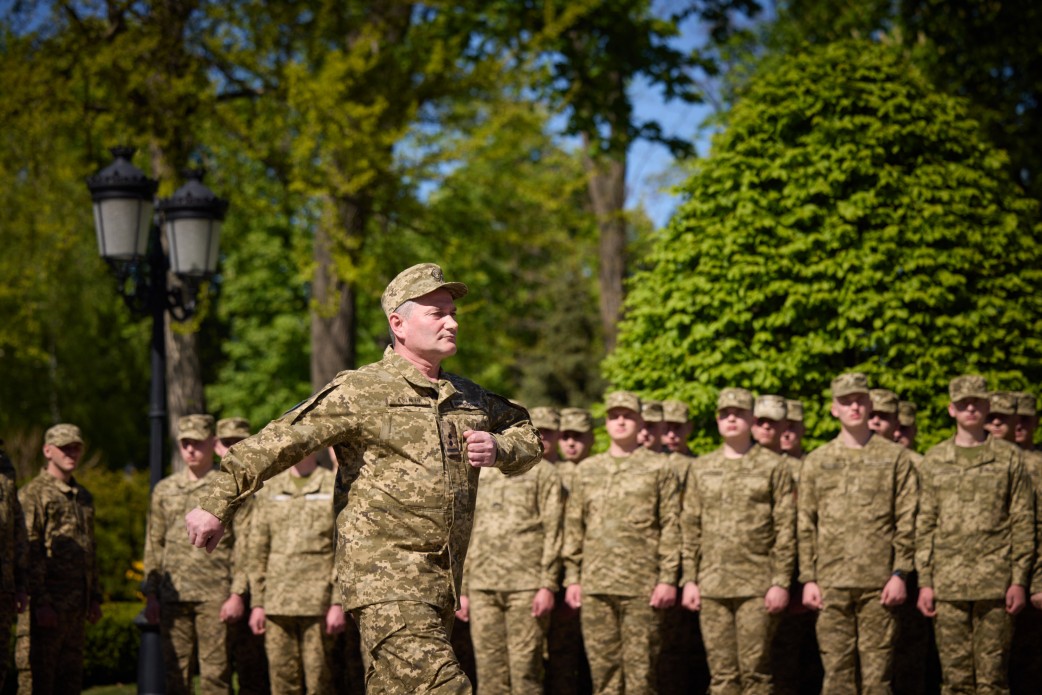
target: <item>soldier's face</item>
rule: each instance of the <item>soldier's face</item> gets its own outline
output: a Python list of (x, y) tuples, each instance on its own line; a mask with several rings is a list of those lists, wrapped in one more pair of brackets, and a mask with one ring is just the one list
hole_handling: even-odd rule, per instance
[(44, 455), (48, 462), (56, 467), (64, 473), (68, 474), (74, 471), (82, 455), (83, 449), (83, 444), (76, 442), (60, 446), (46, 444), (44, 447)]
[(607, 412), (606, 421), (606, 428), (609, 436), (613, 441), (624, 442), (636, 442), (643, 425), (640, 415), (627, 408), (612, 408)]
[(787, 426), (781, 437), (781, 447), (783, 451), (790, 452), (798, 451), (800, 448), (805, 427), (802, 421), (787, 421)]
[(985, 429), (995, 437), (999, 439), (1004, 439), (1008, 441), (1014, 441), (1014, 433), (1011, 421), (1016, 417), (1005, 414), (995, 413), (989, 413), (985, 425)]
[(649, 422), (645, 421), (644, 425), (641, 431), (641, 436), (640, 441), (646, 448), (658, 450), (662, 442), (662, 437), (665, 422)]
[(544, 457), (548, 457), (555, 453), (559, 437), (559, 432), (556, 430), (552, 430), (543, 428), (539, 428), (538, 430), (542, 444)]
[(1033, 415), (1016, 415), (1015, 436), (1015, 441), (1018, 445), (1023, 446), (1033, 443), (1034, 434), (1038, 424), (1038, 417)]
[(413, 354), (433, 362), (438, 362), (456, 353), (458, 325), (456, 318), (456, 308), (452, 297), (448, 290), (439, 289), (413, 300), (414, 305), (407, 315), (392, 314), (392, 329), (395, 333), (396, 340), (407, 350)]
[(778, 448), (784, 431), (784, 426), (783, 422), (762, 417), (756, 419), (752, 427), (752, 433), (757, 442), (763, 446), (773, 449)]
[(869, 429), (889, 439), (891, 439), (898, 423), (897, 417), (897, 413), (886, 413), (873, 410), (868, 422)]
[(907, 448), (911, 448), (913, 446), (917, 432), (917, 428), (915, 424), (906, 426), (898, 424), (893, 436), (895, 442), (896, 442)]
[(235, 444), (244, 439), (243, 437), (226, 437), (217, 439), (215, 445), (214, 449), (218, 456), (223, 457), (227, 454), (228, 450)]
[(592, 432), (582, 432), (567, 430), (561, 433), (559, 444), (562, 456), (568, 461), (577, 463), (586, 458), (592, 446), (594, 438)]
[(972, 397), (964, 398), (949, 404), (949, 413), (960, 427), (971, 430), (982, 429), (990, 410), (990, 404), (987, 398)]
[(752, 411), (733, 407), (727, 407), (717, 412), (717, 421), (718, 429), (722, 437), (726, 440), (736, 438), (740, 438), (748, 436), (754, 422)]
[(183, 438), (179, 440), (179, 449), (181, 457), (188, 466), (194, 468), (213, 464), (213, 457), (215, 446), (215, 437), (209, 437), (202, 440), (187, 438)]
[(858, 428), (866, 424), (871, 413), (871, 400), (868, 393), (856, 393), (842, 396), (833, 399), (831, 410), (832, 415), (837, 418), (845, 428)]
[(665, 431), (662, 438), (663, 443), (670, 451), (675, 452), (682, 451), (691, 430), (691, 423), (687, 423), (665, 422)]

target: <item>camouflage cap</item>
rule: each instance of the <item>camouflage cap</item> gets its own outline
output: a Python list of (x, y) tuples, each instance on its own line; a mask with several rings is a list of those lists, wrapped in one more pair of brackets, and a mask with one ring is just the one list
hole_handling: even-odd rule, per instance
[(990, 411), (992, 414), (1015, 415), (1017, 412), (1017, 401), (1015, 396), (1012, 392), (998, 391), (989, 393)]
[(916, 415), (917, 409), (914, 403), (907, 401), (900, 401), (898, 407), (898, 420), (900, 425), (908, 427), (916, 424)]
[(663, 408), (661, 401), (653, 400), (642, 400), (641, 405), (641, 414), (645, 422), (662, 422), (664, 417)]
[(717, 409), (718, 411), (731, 407), (746, 410), (752, 410), (754, 406), (754, 401), (752, 393), (746, 389), (731, 387), (721, 390), (717, 400)]
[(1016, 392), (1015, 394), (1017, 401), (1017, 415), (1029, 415), (1033, 416), (1037, 414), (1036, 398), (1034, 394), (1026, 392)]
[(560, 419), (560, 414), (556, 408), (543, 406), (545, 407), (537, 407), (529, 409), (529, 413), (532, 424), (539, 429), (553, 430), (555, 431), (559, 429)]
[(641, 400), (637, 395), (631, 392), (625, 391), (616, 391), (608, 394), (605, 399), (606, 410), (610, 410), (614, 408), (625, 408), (633, 411), (638, 414), (642, 413)]
[(251, 435), (249, 422), (244, 417), (231, 417), (218, 420), (216, 427), (216, 436), (221, 439), (230, 438), (246, 438)]
[(876, 388), (870, 390), (870, 396), (872, 403), (873, 410), (879, 412), (891, 414), (898, 412), (900, 399), (896, 393), (888, 389)]
[(690, 418), (688, 405), (685, 402), (677, 400), (666, 400), (662, 402), (663, 414), (663, 420), (668, 423), (686, 424)]
[(384, 311), (385, 315), (389, 316), (406, 301), (420, 297), (441, 288), (447, 289), (453, 298), (459, 298), (469, 293), (466, 284), (455, 282), (446, 282), (441, 269), (438, 265), (431, 263), (423, 263), (408, 268), (397, 275), (387, 286), (381, 298), (381, 305)]
[(178, 440), (183, 439), (204, 440), (214, 435), (214, 420), (213, 416), (206, 414), (194, 414), (183, 416), (178, 420), (177, 435)]
[(868, 394), (870, 391), (868, 385), (868, 380), (865, 374), (857, 372), (851, 372), (838, 375), (831, 383), (831, 390), (833, 399), (848, 395), (857, 394)]
[(786, 402), (786, 419), (793, 422), (802, 422), (803, 420), (804, 414), (802, 401), (794, 399), (788, 399)]
[(593, 429), (593, 419), (591, 413), (587, 410), (580, 408), (565, 408), (560, 411), (560, 422), (559, 427), (560, 431), (573, 431), (583, 433), (591, 432)]
[(83, 443), (81, 432), (77, 425), (66, 423), (62, 423), (53, 426), (46, 430), (43, 443), (59, 447), (74, 443)]
[(954, 403), (967, 398), (976, 398), (989, 399), (989, 393), (986, 380), (983, 376), (977, 375), (964, 375), (952, 379), (949, 385), (950, 400)]
[(786, 400), (780, 395), (767, 394), (758, 396), (755, 401), (753, 411), (754, 417), (759, 418), (763, 418), (777, 421), (786, 420), (787, 412)]

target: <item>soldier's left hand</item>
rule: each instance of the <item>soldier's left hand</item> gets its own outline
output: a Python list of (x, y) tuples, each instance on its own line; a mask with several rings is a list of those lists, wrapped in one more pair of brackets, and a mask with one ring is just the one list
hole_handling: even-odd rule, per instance
[(676, 602), (677, 589), (675, 585), (663, 583), (659, 583), (655, 587), (651, 596), (650, 604), (653, 608), (660, 609), (672, 608)]
[(1039, 592), (1032, 595), (1030, 600), (1032, 605), (1038, 610), (1042, 610), (1042, 592)]
[(497, 453), (497, 448), (495, 440), (491, 433), (483, 431), (466, 430), (463, 434), (466, 444), (466, 455), (468, 463), (475, 467), (489, 467), (495, 464)]
[(245, 603), (242, 597), (236, 593), (232, 593), (226, 601), (222, 605), (219, 614), (219, 619), (225, 623), (234, 623), (239, 621), (243, 616), (245, 612)]
[(544, 587), (539, 589), (533, 599), (531, 613), (532, 617), (539, 618), (550, 614), (553, 610), (555, 601), (553, 592)]
[(907, 592), (905, 580), (897, 575), (892, 575), (884, 587), (881, 596), (881, 602), (883, 606), (890, 607), (894, 607), (903, 604), (907, 598)]
[(341, 605), (337, 604), (332, 604), (327, 611), (325, 622), (326, 635), (335, 635), (344, 631), (346, 627), (346, 620), (344, 611)]
[(784, 611), (788, 605), (789, 601), (789, 593), (787, 589), (773, 584), (766, 593), (764, 601), (766, 610), (770, 614), (778, 614)]
[(1027, 603), (1027, 594), (1024, 586), (1017, 584), (1013, 584), (1007, 589), (1006, 596), (1006, 612), (1011, 615), (1016, 615), (1024, 609)]

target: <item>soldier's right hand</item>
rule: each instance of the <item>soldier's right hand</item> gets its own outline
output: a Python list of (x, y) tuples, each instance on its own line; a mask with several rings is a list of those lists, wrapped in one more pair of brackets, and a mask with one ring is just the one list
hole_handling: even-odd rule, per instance
[(263, 607), (259, 606), (256, 606), (252, 608), (248, 621), (248, 625), (251, 631), (255, 635), (262, 635), (265, 633), (266, 613)]
[(224, 533), (224, 527), (216, 516), (200, 508), (196, 507), (185, 516), (186, 527), (190, 543), (196, 547), (201, 548), (205, 547), (208, 552), (213, 552)]
[(695, 612), (700, 611), (701, 607), (701, 597), (699, 587), (693, 582), (688, 582), (683, 586), (681, 603), (682, 607), (687, 610)]
[(459, 598), (460, 603), (460, 607), (455, 613), (456, 618), (462, 622), (469, 622), (469, 597), (465, 595), (461, 595)]
[(566, 588), (565, 601), (567, 605), (574, 609), (579, 609), (582, 604), (582, 589), (580, 584), (571, 584)]
[(917, 607), (922, 614), (928, 618), (932, 618), (936, 616), (935, 599), (934, 590), (930, 587), (919, 587), (919, 596), (917, 602)]
[(808, 609), (819, 611), (823, 608), (823, 601), (820, 589), (816, 582), (809, 582), (804, 585), (803, 591), (802, 602)]

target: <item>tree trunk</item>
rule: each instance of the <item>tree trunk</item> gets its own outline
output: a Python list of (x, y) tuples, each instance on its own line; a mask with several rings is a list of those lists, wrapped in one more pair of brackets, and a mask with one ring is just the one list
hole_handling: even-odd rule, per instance
[(606, 352), (610, 353), (615, 347), (617, 336), (617, 323), (621, 316), (624, 295), (623, 282), (626, 271), (626, 221), (624, 215), (626, 158), (624, 153), (615, 157), (601, 156), (591, 156), (588, 139), (584, 137), (587, 145), (584, 165), (588, 175), (588, 192), (592, 208), (596, 217), (600, 236), (599, 249), (600, 312)]
[[(201, 365), (198, 353), (197, 332), (184, 333), (173, 328), (171, 324), (172, 319), (168, 311), (165, 315), (166, 335), (166, 371), (168, 427), (172, 444), (171, 457), (171, 471), (176, 472), (185, 468), (176, 445), (177, 425), (179, 418), (187, 414), (206, 413)], [(177, 282), (172, 277), (170, 282)]]

